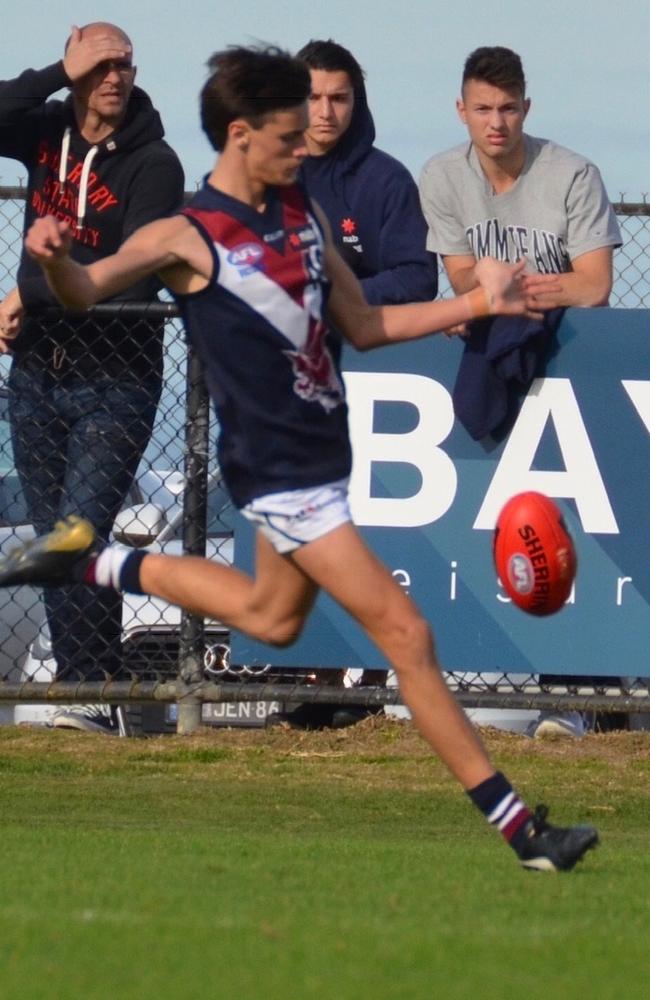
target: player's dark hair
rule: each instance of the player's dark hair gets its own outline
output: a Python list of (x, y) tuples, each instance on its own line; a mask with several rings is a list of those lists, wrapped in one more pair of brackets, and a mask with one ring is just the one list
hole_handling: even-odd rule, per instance
[(269, 114), (301, 105), (310, 94), (310, 78), (308, 69), (303, 62), (277, 47), (271, 46), (239, 47), (233, 46), (212, 55), (208, 62), (211, 73), (201, 92), (200, 99), (201, 124), (213, 148), (221, 152), (225, 147), (229, 124), (238, 118), (243, 118), (255, 129), (262, 127)]
[(487, 47), (476, 48), (468, 57), (465, 63), (462, 80), (462, 88), (470, 80), (478, 80), (507, 91), (516, 90), (525, 96), (526, 84), (522, 63), (518, 54), (506, 47), (495, 46)]
[(348, 76), (355, 92), (360, 91), (364, 85), (364, 71), (356, 59), (349, 50), (332, 40), (312, 40), (299, 50), (297, 57), (303, 60), (312, 69), (330, 72), (345, 71)]

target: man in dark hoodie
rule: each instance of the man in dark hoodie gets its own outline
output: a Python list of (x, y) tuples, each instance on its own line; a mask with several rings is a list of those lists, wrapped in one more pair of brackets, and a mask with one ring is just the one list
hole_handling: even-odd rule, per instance
[(335, 245), (360, 282), (368, 303), (375, 306), (433, 299), (437, 293), (437, 268), (435, 255), (426, 250), (427, 226), (422, 212), (416, 183), (405, 166), (393, 157), (374, 146), (375, 127), (367, 101), (363, 69), (347, 49), (331, 40), (312, 40), (297, 54), (310, 68), (312, 90), (309, 100), (310, 125), (306, 133), (308, 155), (300, 170), (310, 194), (324, 211), (332, 228)]
[[(49, 529), (63, 514), (78, 513), (95, 520), (106, 539), (126, 495), (152, 431), (162, 378), (162, 323), (125, 316), (121, 318), (66, 316), (57, 320), (37, 314), (56, 303), (38, 266), (23, 252), (18, 269), (17, 284), (0, 306), (0, 351), (14, 354), (9, 382), (12, 446), (29, 512), (38, 533)], [(148, 96), (135, 85), (131, 42), (121, 28), (100, 21), (71, 31), (63, 59), (41, 70), (26, 70), (16, 79), (0, 83), (0, 155), (19, 160), (29, 171), (24, 232), (36, 218), (49, 214), (70, 222), (73, 238), (72, 257), (84, 265), (111, 254), (140, 226), (175, 210), (183, 200), (184, 176), (178, 157), (164, 140), (162, 123)], [(120, 665), (121, 599), (80, 586), (46, 589), (45, 600), (58, 677), (95, 679), (116, 673)], [(55, 725), (115, 732), (114, 717), (84, 706), (55, 716)], [(155, 300), (160, 283), (149, 278), (120, 295), (119, 300)], [(67, 86), (71, 92), (65, 101), (49, 100), (52, 94)]]
[[(367, 102), (363, 69), (349, 50), (332, 40), (311, 40), (297, 54), (310, 67), (309, 127), (305, 135), (308, 153), (300, 172), (311, 197), (321, 206), (329, 221), (336, 248), (359, 280), (369, 305), (386, 305), (434, 299), (437, 293), (437, 263), (435, 255), (426, 250), (427, 229), (414, 179), (402, 163), (374, 146), (375, 124)], [(359, 705), (305, 705), (269, 717), (270, 725), (284, 722), (299, 728), (344, 727), (362, 720), (372, 711)], [(386, 672), (365, 670), (360, 681), (362, 685), (385, 685)], [(319, 679), (331, 683), (342, 683), (341, 676), (330, 670), (320, 672)]]

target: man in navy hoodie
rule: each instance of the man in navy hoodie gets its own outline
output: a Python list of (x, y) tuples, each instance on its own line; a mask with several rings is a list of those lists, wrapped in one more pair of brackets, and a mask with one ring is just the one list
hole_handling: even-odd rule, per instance
[(437, 265), (435, 255), (426, 250), (427, 225), (422, 212), (416, 183), (405, 166), (393, 157), (374, 146), (375, 126), (367, 101), (362, 68), (350, 51), (332, 41), (311, 40), (297, 55), (310, 67), (312, 90), (309, 100), (310, 125), (306, 133), (308, 155), (300, 171), (311, 195), (324, 211), (331, 226), (335, 245), (360, 282), (368, 303), (374, 305), (396, 304), (433, 299), (437, 293)]
[[(312, 40), (297, 53), (310, 68), (312, 90), (309, 99), (309, 127), (306, 133), (307, 156), (300, 171), (311, 197), (320, 205), (329, 220), (335, 245), (360, 282), (369, 305), (397, 304), (434, 299), (437, 292), (437, 263), (435, 255), (426, 250), (427, 229), (414, 179), (402, 163), (374, 146), (375, 124), (367, 102), (363, 69), (349, 50), (331, 40)], [(364, 719), (371, 711), (355, 705), (304, 705), (285, 713), (274, 713), (269, 720), (271, 724), (284, 721), (295, 727), (318, 728), (325, 726), (343, 727)], [(365, 670), (360, 684), (383, 685), (386, 679), (385, 671)], [(322, 672), (322, 680), (341, 683), (341, 677), (331, 670)]]
[[(39, 535), (64, 514), (76, 513), (94, 519), (106, 539), (151, 435), (162, 379), (162, 323), (125, 315), (121, 318), (66, 316), (55, 320), (38, 314), (56, 303), (38, 266), (23, 252), (18, 269), (17, 284), (0, 306), (0, 352), (13, 354), (9, 385), (13, 451), (29, 513)], [(184, 178), (179, 159), (163, 138), (162, 123), (148, 96), (136, 86), (131, 42), (119, 27), (100, 22), (73, 28), (62, 59), (41, 70), (27, 69), (18, 78), (0, 83), (0, 155), (20, 161), (28, 170), (24, 231), (39, 217), (49, 214), (69, 222), (73, 232), (73, 258), (84, 265), (111, 254), (141, 225), (173, 212), (182, 201)], [(96, 679), (116, 673), (120, 665), (121, 599), (80, 586), (46, 589), (45, 600), (58, 677)], [(114, 732), (113, 719), (84, 707), (83, 711), (62, 712), (55, 719), (55, 725)], [(155, 300), (160, 283), (150, 277), (119, 296), (119, 300)], [(71, 91), (65, 100), (50, 100), (50, 96), (66, 86)]]

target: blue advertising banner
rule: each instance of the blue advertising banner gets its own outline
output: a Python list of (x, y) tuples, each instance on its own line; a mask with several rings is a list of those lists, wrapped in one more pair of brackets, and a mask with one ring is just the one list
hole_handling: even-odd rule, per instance
[[(650, 314), (641, 310), (573, 310), (564, 315), (544, 377), (535, 380), (522, 402), (515, 424), (504, 441), (474, 441), (454, 417), (451, 395), (463, 345), (459, 339), (440, 336), (361, 354), (349, 350), (343, 357), (354, 455), (351, 497), (354, 518), (364, 537), (418, 604), (434, 628), (441, 661), (445, 669), (455, 671), (650, 676)], [(498, 512), (510, 495), (533, 489), (557, 499), (576, 544), (579, 565), (576, 583), (565, 607), (551, 618), (535, 619), (511, 605), (498, 582), (491, 558), (492, 533)], [(387, 666), (361, 629), (327, 597), (321, 595), (301, 637), (290, 649), (272, 649), (238, 634), (233, 637), (233, 662), (332, 667)], [(240, 517), (234, 542), (237, 565), (252, 568), (252, 531)]]

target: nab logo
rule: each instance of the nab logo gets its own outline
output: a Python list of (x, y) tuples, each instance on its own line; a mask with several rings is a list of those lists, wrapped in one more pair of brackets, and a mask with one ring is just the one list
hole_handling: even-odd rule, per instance
[(359, 252), (363, 250), (359, 242), (359, 237), (356, 233), (357, 229), (357, 224), (351, 217), (346, 217), (340, 221), (340, 227), (343, 234), (342, 237), (342, 242), (347, 243), (354, 244), (353, 249)]
[(287, 239), (292, 249), (297, 250), (309, 247), (317, 241), (317, 236), (315, 231), (311, 225), (307, 225), (300, 229), (294, 229), (288, 232)]
[(263, 249), (258, 245), (254, 243), (243, 243), (233, 248), (229, 253), (227, 257), (228, 263), (232, 265), (238, 269), (242, 275), (248, 274), (257, 269), (259, 263), (264, 254)]

